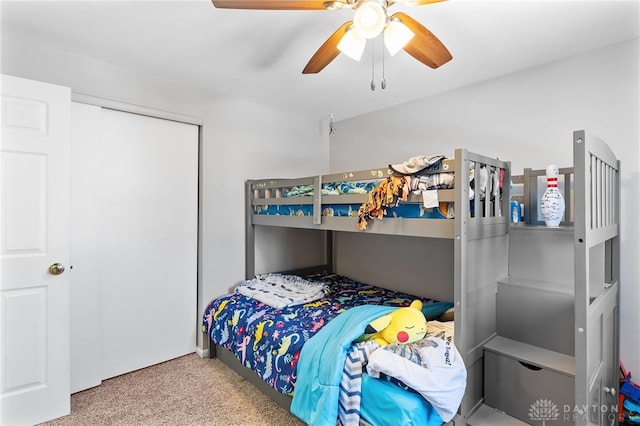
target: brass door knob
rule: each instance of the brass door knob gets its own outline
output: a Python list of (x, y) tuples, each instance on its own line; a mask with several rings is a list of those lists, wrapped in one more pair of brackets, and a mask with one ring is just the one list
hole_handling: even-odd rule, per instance
[(58, 275), (62, 274), (65, 270), (65, 268), (63, 264), (59, 263), (55, 263), (49, 266), (49, 273), (53, 275)]

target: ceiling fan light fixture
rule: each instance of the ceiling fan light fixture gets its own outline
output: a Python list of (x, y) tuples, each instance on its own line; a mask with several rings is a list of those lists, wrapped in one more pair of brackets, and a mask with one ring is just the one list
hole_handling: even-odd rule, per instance
[(337, 47), (338, 50), (354, 60), (359, 61), (361, 58), (366, 46), (366, 39), (364, 38), (351, 26), (347, 31), (338, 44)]
[(383, 33), (384, 43), (387, 49), (392, 56), (396, 54), (400, 50), (416, 35), (398, 18), (392, 18)]
[(361, 4), (355, 12), (354, 23), (355, 30), (363, 37), (366, 39), (374, 38), (382, 32), (385, 26), (387, 18), (385, 8), (375, 0), (373, 0)]

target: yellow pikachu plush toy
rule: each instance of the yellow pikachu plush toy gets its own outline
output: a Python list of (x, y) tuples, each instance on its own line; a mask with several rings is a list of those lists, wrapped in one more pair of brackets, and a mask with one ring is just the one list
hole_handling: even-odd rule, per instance
[(427, 322), (425, 317), (421, 310), (423, 303), (419, 300), (415, 300), (407, 307), (400, 308), (369, 323), (366, 328), (365, 332), (368, 339), (372, 339), (381, 346), (385, 346), (392, 343), (400, 343), (405, 344), (415, 342), (424, 338), (427, 330)]

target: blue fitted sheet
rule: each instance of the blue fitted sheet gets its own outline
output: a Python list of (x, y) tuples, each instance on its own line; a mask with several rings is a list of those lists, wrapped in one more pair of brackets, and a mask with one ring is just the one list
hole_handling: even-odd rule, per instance
[[(451, 208), (451, 203), (440, 202), (438, 208), (424, 208), (423, 204), (413, 203), (401, 203), (397, 206), (392, 208), (387, 208), (385, 216), (387, 218), (394, 217), (424, 219), (453, 219), (453, 214)], [(266, 205), (256, 206), (255, 210), (256, 214), (265, 215), (302, 216), (313, 216), (313, 205), (305, 204), (296, 204), (294, 205)], [(360, 204), (328, 204), (322, 206), (322, 215), (330, 217), (354, 217), (354, 221), (357, 221)]]

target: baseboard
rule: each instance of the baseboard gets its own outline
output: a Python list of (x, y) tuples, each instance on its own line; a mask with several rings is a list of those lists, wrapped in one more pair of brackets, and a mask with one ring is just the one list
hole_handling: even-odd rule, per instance
[(196, 347), (196, 353), (199, 357), (204, 358), (209, 358), (209, 349), (205, 349), (198, 347)]

